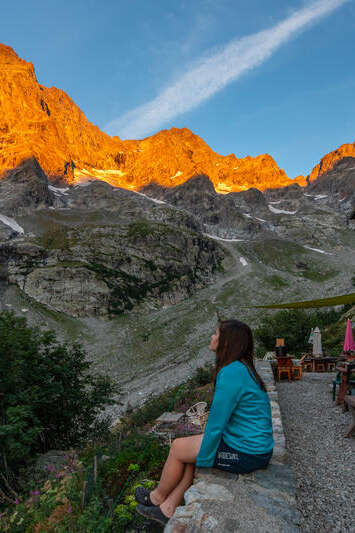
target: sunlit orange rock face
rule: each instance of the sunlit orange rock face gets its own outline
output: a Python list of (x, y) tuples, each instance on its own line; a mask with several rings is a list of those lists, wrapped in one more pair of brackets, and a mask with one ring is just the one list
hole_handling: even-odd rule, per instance
[[(238, 159), (235, 155), (222, 156), (213, 151), (203, 140), (186, 128), (165, 130), (143, 140), (121, 140), (118, 136), (111, 137), (87, 120), (84, 114), (65, 92), (54, 87), (48, 88), (38, 83), (32, 63), (21, 60), (11, 47), (0, 44), (0, 174), (17, 166), (23, 159), (34, 155), (51, 180), (59, 178), (68, 183), (74, 183), (92, 177), (106, 181), (113, 185), (137, 190), (153, 181), (165, 186), (177, 186), (197, 174), (205, 174), (209, 176), (217, 191), (221, 193), (244, 190), (253, 187), (261, 190), (294, 184), (277, 165), (272, 157), (266, 154)], [(301, 175), (296, 181), (301, 185), (305, 185), (305, 178)]]
[(313, 181), (319, 177), (322, 174), (333, 168), (336, 162), (345, 157), (355, 157), (355, 142), (352, 144), (345, 144), (341, 145), (338, 149), (327, 154), (322, 158), (319, 164), (314, 167), (309, 176), (309, 181)]

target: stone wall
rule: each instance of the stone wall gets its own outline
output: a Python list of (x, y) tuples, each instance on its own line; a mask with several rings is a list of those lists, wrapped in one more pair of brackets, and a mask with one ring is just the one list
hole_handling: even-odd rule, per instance
[(286, 446), (276, 388), (270, 362), (259, 361), (257, 365), (258, 370), (266, 384), (271, 403), (275, 444), (273, 457), (267, 469), (256, 471), (250, 474), (237, 476), (211, 468), (205, 469), (197, 469), (193, 485), (185, 493), (185, 506), (178, 507), (174, 515), (165, 528), (165, 533), (230, 532), (251, 533), (293, 533), (299, 531), (300, 516), (296, 507), (295, 494), (296, 483), (293, 473), (288, 464)]

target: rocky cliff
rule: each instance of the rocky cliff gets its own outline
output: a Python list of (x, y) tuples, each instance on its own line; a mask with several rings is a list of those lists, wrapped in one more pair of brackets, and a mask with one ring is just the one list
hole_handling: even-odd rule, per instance
[(88, 121), (80, 109), (65, 92), (54, 87), (48, 88), (38, 83), (33, 65), (19, 58), (12, 48), (0, 44), (0, 173), (14, 168), (25, 159), (34, 156), (51, 180), (60, 180), (66, 183), (76, 183), (91, 177), (108, 182), (113, 185), (135, 190), (153, 182), (169, 187), (178, 185), (185, 182), (194, 175), (207, 174), (218, 192), (223, 193), (243, 190), (253, 187), (263, 190), (268, 187), (279, 187), (292, 183), (283, 170), (279, 168), (271, 156), (266, 154), (255, 157), (238, 158), (234, 155), (222, 156), (213, 151), (202, 139), (185, 128), (165, 130), (140, 141), (123, 141), (116, 136), (112, 138)]
[[(219, 245), (202, 234), (200, 224), (188, 213), (178, 212), (162, 203), (153, 202), (142, 195), (114, 188), (105, 183), (97, 182), (72, 188), (57, 188), (48, 184), (47, 178), (37, 161), (31, 158), (9, 172), (0, 183), (0, 234), (3, 241), (0, 245), (0, 265), (4, 280), (19, 287), (26, 295), (50, 308), (74, 316), (103, 316), (121, 313), (143, 302), (153, 301), (155, 306), (176, 303), (212, 281), (220, 268), (225, 254)], [(15, 221), (25, 222), (25, 230)]]
[(344, 144), (335, 150), (325, 155), (321, 160), (312, 170), (308, 178), (309, 183), (315, 180), (320, 176), (332, 169), (336, 164), (340, 160), (347, 157), (355, 158), (355, 142), (351, 144)]

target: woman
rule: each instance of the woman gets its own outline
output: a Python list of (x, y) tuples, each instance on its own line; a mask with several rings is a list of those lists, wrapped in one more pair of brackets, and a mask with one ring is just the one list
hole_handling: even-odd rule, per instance
[(144, 516), (164, 524), (168, 521), (181, 501), (186, 490), (192, 484), (195, 463), (198, 467), (214, 467), (234, 473), (247, 473), (260, 468), (266, 468), (271, 458), (274, 443), (272, 433), (272, 424), (270, 404), (264, 383), (255, 368), (253, 360), (253, 339), (251, 330), (247, 325), (236, 320), (221, 321), (211, 338), (210, 349), (216, 353), (215, 390), (211, 408), (204, 434), (182, 438), (178, 438), (173, 441), (168, 458), (164, 466), (158, 487), (150, 492), (141, 486), (136, 489), (137, 511)]

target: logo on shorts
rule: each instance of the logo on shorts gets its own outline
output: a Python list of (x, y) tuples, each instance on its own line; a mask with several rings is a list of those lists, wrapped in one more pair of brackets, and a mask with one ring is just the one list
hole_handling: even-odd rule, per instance
[(219, 459), (223, 459), (235, 461), (239, 461), (239, 457), (237, 453), (223, 452), (218, 452), (218, 457)]

